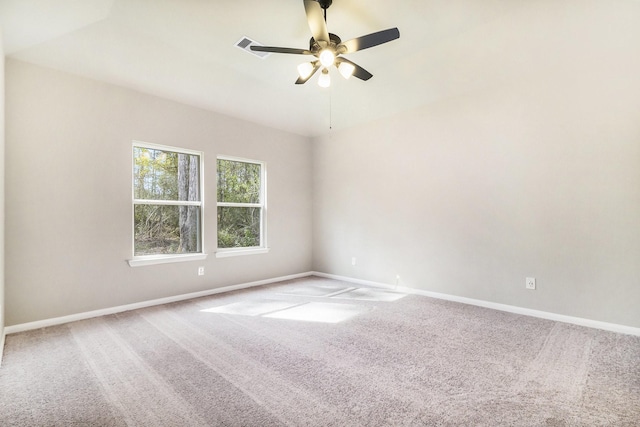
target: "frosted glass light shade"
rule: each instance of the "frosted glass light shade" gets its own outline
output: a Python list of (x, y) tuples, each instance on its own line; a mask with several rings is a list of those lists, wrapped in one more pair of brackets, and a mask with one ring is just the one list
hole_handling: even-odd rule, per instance
[(303, 79), (305, 79), (309, 77), (313, 71), (314, 68), (311, 62), (306, 62), (299, 65), (298, 64), (297, 70), (299, 74), (299, 76)]
[(345, 62), (341, 62), (339, 66), (338, 65), (338, 69), (340, 73), (345, 79), (349, 79), (353, 74), (355, 70), (355, 67), (350, 63)]
[(321, 53), (319, 57), (321, 64), (325, 67), (329, 67), (334, 64), (335, 59), (335, 55), (334, 52), (328, 49), (324, 49)]
[(322, 73), (319, 77), (318, 81), (318, 85), (321, 87), (326, 88), (330, 86), (330, 77), (327, 68), (323, 69)]

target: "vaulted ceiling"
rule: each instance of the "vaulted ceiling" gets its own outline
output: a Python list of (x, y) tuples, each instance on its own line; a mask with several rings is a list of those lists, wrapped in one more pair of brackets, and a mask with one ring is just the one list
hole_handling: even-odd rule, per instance
[(0, 0), (0, 23), (3, 33), (5, 54), (9, 57), (111, 83), (307, 136), (325, 134), (330, 128), (339, 129), (389, 116), (479, 88), (487, 88), (534, 73), (549, 55), (561, 57), (573, 43), (579, 45), (586, 23), (565, 30), (573, 12), (579, 17), (582, 9), (597, 7), (595, 1), (469, 0), (335, 0), (327, 12), (328, 30), (345, 40), (392, 27), (400, 28), (400, 39), (346, 56), (372, 73), (374, 77), (366, 82), (356, 79), (344, 80), (334, 69), (331, 89), (319, 88), (316, 76), (304, 85), (295, 85), (297, 65), (307, 59), (303, 56), (274, 54), (262, 59), (235, 46), (245, 36), (264, 45), (307, 48), (310, 35), (302, 0)]

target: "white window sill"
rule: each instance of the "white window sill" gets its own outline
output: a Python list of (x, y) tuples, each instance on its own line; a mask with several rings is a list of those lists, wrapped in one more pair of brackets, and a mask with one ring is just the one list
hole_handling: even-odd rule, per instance
[(146, 266), (150, 265), (170, 263), (181, 262), (194, 261), (203, 260), (207, 258), (207, 254), (203, 253), (199, 253), (197, 254), (175, 255), (156, 255), (144, 256), (136, 257), (127, 261), (130, 267), (135, 267)]
[(269, 248), (233, 248), (235, 249), (223, 250), (218, 250), (216, 253), (216, 258), (221, 258), (238, 256), (260, 254), (269, 253)]

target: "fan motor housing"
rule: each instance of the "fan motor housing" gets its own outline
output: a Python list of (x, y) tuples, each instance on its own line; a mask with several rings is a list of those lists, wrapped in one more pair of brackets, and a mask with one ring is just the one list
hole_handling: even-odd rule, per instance
[[(309, 46), (309, 50), (314, 53), (318, 52), (323, 49), (322, 48), (315, 40), (312, 36), (310, 39)], [(341, 38), (333, 33), (329, 33), (330, 42), (331, 46), (335, 48), (337, 46), (341, 43)]]
[(332, 2), (332, 0), (317, 0), (321, 7), (322, 8), (326, 10), (327, 8), (331, 6)]

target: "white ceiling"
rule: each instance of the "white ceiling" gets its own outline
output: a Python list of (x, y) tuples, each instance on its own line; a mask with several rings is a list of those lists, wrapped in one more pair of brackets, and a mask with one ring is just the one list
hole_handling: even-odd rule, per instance
[(305, 60), (304, 56), (273, 54), (263, 60), (234, 46), (244, 36), (270, 46), (306, 48), (310, 37), (302, 0), (0, 0), (0, 22), (3, 32), (5, 54), (16, 59), (108, 82), (307, 136), (317, 136), (332, 129), (341, 129), (412, 109), (480, 87), (488, 87), (526, 74), (549, 46), (559, 44), (553, 39), (558, 28), (541, 23), (568, 9), (558, 9), (557, 2), (524, 0), (335, 0), (327, 12), (328, 29), (345, 40), (392, 27), (398, 27), (401, 35), (399, 40), (346, 56), (372, 73), (374, 77), (366, 82), (355, 79), (345, 80), (333, 69), (331, 89), (320, 89), (313, 78), (304, 85), (295, 85), (297, 65)]

